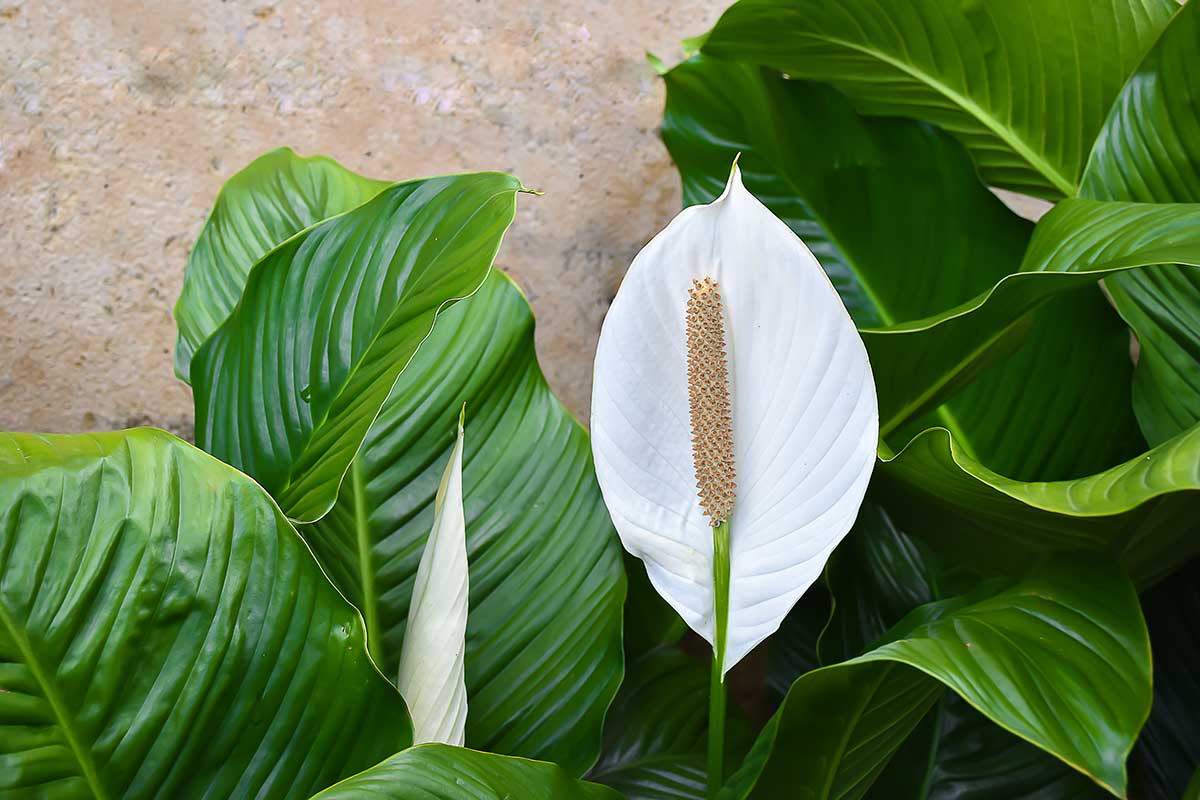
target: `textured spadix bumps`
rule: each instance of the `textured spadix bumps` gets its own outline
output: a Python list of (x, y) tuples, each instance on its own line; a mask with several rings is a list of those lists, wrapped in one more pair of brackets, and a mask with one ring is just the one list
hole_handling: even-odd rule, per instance
[[(876, 395), (865, 348), (836, 292), (806, 246), (745, 189), (735, 167), (725, 192), (713, 204), (686, 209), (643, 249), (632, 264), (605, 320), (596, 355), (591, 422), (595, 463), (603, 495), (625, 548), (644, 561), (652, 584), (694, 630), (712, 643), (715, 637), (712, 529), (704, 505), (721, 514), (723, 500), (730, 499), (730, 596), (725, 671), (777, 628), (785, 615), (820, 573), (829, 555), (854, 522), (873, 467), (878, 425)], [(688, 300), (695, 300), (696, 281), (719, 286), (733, 461), (727, 472), (737, 487), (707, 487), (702, 505), (696, 463), (705, 459), (693, 446), (692, 411), (697, 395), (689, 367)]]

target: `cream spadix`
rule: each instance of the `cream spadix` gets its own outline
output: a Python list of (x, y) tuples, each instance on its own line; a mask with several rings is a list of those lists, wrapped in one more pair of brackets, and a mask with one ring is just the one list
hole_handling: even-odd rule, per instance
[(727, 518), (729, 542), (729, 599), (723, 673), (778, 628), (785, 615), (820, 574), (830, 554), (854, 522), (874, 464), (878, 426), (876, 394), (866, 350), (842, 302), (821, 267), (802, 241), (744, 188), (736, 165), (724, 193), (713, 203), (684, 210), (636, 256), (604, 321), (595, 362), (591, 424), (594, 460), (603, 495), (625, 549), (644, 561), (651, 583), (694, 631), (716, 645), (713, 526)]
[(435, 498), (435, 520), (416, 573), (399, 666), (398, 687), (407, 704), (412, 718), (415, 744), (434, 742), (460, 746), (464, 744), (467, 704), (464, 665), (469, 583), (462, 482), (463, 418), (460, 414), (456, 441)]

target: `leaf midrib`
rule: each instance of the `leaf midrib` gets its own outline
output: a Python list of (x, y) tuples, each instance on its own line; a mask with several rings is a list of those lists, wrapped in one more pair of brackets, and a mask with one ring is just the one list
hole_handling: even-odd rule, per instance
[(89, 750), (83, 746), (81, 739), (72, 726), (72, 720), (61, 697), (36, 658), (31, 645), (23, 630), (18, 627), (5, 604), (0, 601), (0, 621), (16, 645), (21, 655), (51, 708), (66, 741), (80, 768), (81, 776), (88, 785), (97, 800), (108, 800), (109, 795), (100, 779), (98, 771)]
[(1001, 124), (976, 103), (934, 77), (882, 51), (849, 41), (817, 33), (801, 33), (800, 36), (815, 39), (862, 53), (891, 66), (948, 98), (1009, 146), (1043, 177), (1050, 181), (1065, 197), (1073, 196), (1077, 188), (1074, 182), (1053, 168), (1042, 158), (1021, 138)]
[(381, 631), (379, 622), (378, 601), (372, 555), (372, 545), (364, 481), (360, 456), (356, 456), (352, 462), (351, 473), (356, 551), (362, 588), (361, 597), (361, 604), (364, 617), (368, 653), (378, 667), (382, 668)]

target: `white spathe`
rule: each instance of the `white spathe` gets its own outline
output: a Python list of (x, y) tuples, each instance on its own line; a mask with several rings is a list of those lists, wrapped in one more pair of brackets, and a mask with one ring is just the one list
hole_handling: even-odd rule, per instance
[(692, 458), (686, 360), (686, 305), (692, 280), (708, 276), (717, 281), (724, 306), (730, 384), (737, 491), (730, 524), (730, 592), (725, 671), (778, 628), (786, 614), (821, 573), (830, 554), (855, 521), (875, 462), (878, 416), (875, 387), (865, 347), (835, 289), (805, 243), (744, 188), (736, 165), (724, 193), (713, 203), (684, 210), (636, 256), (604, 321), (595, 361), (591, 423), (594, 460), (601, 490), (625, 549), (644, 561), (651, 584), (695, 631), (711, 643), (715, 639), (712, 529), (699, 504)]
[(400, 660), (398, 687), (408, 706), (413, 724), (414, 745), (434, 742), (460, 746), (464, 744), (467, 703), (464, 668), (465, 635), (467, 622), (469, 581), (462, 483), (463, 423), (460, 416), (455, 445), (440, 484), (435, 503), (435, 520), (417, 570)]

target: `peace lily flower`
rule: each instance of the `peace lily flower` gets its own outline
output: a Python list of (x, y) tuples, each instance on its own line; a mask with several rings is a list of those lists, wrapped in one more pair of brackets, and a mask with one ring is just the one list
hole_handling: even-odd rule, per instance
[(685, 209), (636, 256), (603, 324), (595, 361), (591, 426), (596, 475), (624, 548), (644, 562), (652, 585), (692, 628), (714, 646), (714, 682), (710, 748), (710, 783), (719, 767), (724, 674), (777, 628), (804, 591), (819, 577), (830, 554), (855, 521), (874, 464), (878, 426), (877, 399), (866, 350), (846, 310), (821, 266), (800, 239), (744, 188), (736, 163), (724, 192), (713, 204)]
[(414, 744), (435, 742), (459, 746), (464, 744), (467, 709), (464, 663), (469, 584), (462, 482), (462, 468), (465, 407), (459, 418), (456, 442), (436, 495), (434, 523), (417, 570), (400, 660), (398, 686), (412, 716)]

